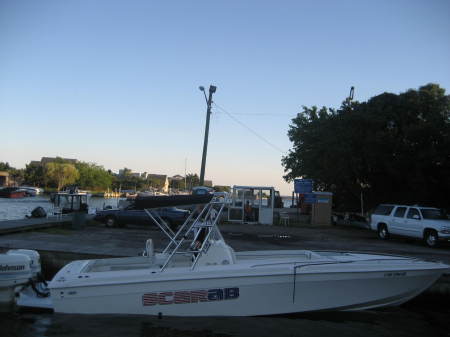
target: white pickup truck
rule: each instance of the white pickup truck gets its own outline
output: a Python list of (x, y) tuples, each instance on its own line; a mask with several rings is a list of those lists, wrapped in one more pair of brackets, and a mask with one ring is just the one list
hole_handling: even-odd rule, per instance
[(426, 244), (430, 247), (436, 247), (440, 241), (450, 241), (450, 220), (444, 212), (439, 209), (435, 208), (416, 206), (397, 205), (389, 204), (380, 204), (374, 211), (371, 216), (370, 226), (372, 230), (377, 231), (379, 238), (385, 240), (389, 238), (390, 234), (423, 239)]

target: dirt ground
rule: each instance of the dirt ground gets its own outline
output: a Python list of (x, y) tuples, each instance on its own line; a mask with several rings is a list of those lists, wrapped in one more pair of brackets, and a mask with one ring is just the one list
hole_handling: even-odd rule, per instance
[[(376, 233), (370, 230), (347, 226), (310, 226), (292, 227), (224, 224), (220, 226), (225, 239), (236, 251), (251, 250), (284, 249), (342, 250), (404, 255), (413, 256), (426, 259), (435, 259), (450, 263), (450, 244), (446, 243), (437, 248), (426, 247), (420, 240), (400, 238), (393, 238), (385, 241), (378, 239)], [(0, 236), (0, 248), (4, 249), (15, 248), (25, 248), (46, 251), (112, 256), (133, 256), (142, 253), (146, 238), (152, 238), (156, 249), (162, 249), (168, 241), (159, 230), (129, 225), (125, 228), (107, 228), (102, 225), (88, 226), (80, 230), (57, 228), (10, 234)]]

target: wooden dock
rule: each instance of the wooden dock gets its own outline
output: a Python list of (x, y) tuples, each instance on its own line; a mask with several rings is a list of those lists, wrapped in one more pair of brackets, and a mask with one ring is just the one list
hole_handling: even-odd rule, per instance
[(72, 219), (72, 215), (65, 215), (61, 217), (37, 218), (29, 218), (14, 220), (10, 220), (0, 221), (0, 235), (10, 233), (26, 231), (39, 229), (44, 228), (60, 226), (64, 224), (71, 223)]

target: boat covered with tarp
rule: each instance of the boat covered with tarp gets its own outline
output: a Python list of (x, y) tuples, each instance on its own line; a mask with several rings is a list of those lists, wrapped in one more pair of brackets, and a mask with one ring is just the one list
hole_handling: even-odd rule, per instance
[(185, 206), (202, 204), (206, 204), (210, 202), (213, 198), (213, 194), (207, 194), (205, 195), (183, 195), (161, 196), (139, 196), (134, 199), (134, 209), (147, 209), (168, 207), (179, 206)]

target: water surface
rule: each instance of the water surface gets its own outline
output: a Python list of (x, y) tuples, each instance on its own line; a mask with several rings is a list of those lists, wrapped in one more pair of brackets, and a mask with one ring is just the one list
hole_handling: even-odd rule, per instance
[[(32, 210), (39, 206), (43, 207), (48, 213), (53, 207), (49, 197), (45, 195), (39, 195), (34, 197), (29, 197), (18, 199), (0, 198), (0, 221), (5, 220), (23, 219), (25, 216), (30, 214)], [(105, 199), (105, 198), (90, 197), (88, 200), (89, 208), (102, 209), (106, 206), (110, 205), (111, 206), (116, 207), (118, 202), (116, 198)]]

